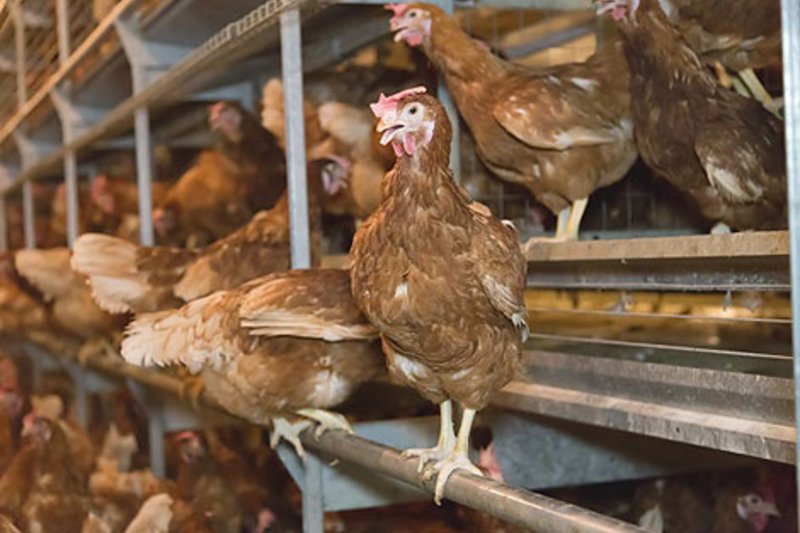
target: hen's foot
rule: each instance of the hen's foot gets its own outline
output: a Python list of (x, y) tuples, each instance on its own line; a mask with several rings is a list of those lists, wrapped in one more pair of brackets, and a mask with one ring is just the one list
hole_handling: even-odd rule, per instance
[(313, 435), (318, 439), (325, 432), (331, 430), (341, 430), (347, 433), (353, 433), (352, 428), (347, 420), (343, 415), (321, 409), (305, 408), (297, 411), (297, 414), (318, 423)]
[(414, 448), (405, 450), (401, 454), (403, 458), (418, 458), (417, 473), (421, 473), (426, 464), (432, 461), (440, 462), (452, 453), (453, 446), (451, 445), (449, 449), (444, 447), (424, 448)]
[(732, 233), (731, 228), (726, 224), (722, 222), (719, 222), (711, 229), (710, 234), (715, 235), (721, 235), (728, 234)]
[(77, 360), (81, 366), (86, 366), (90, 360), (104, 356), (109, 356), (109, 354), (113, 354), (113, 348), (109, 340), (103, 337), (95, 337), (84, 342), (79, 349), (76, 355)]
[(308, 420), (301, 420), (290, 423), (287, 419), (280, 417), (272, 419), (272, 429), (270, 432), (270, 445), (273, 450), (277, 447), (281, 439), (283, 439), (293, 446), (297, 454), (301, 459), (305, 460), (305, 453), (304, 448), (299, 438), (301, 432), (311, 427), (312, 423)]
[(470, 473), (479, 476), (484, 476), (479, 468), (470, 461), (467, 455), (460, 453), (454, 451), (443, 459), (425, 469), (423, 477), (428, 480), (436, 475), (436, 481), (434, 495), (434, 501), (437, 505), (441, 505), (445, 485), (451, 474), (457, 470), (465, 470)]

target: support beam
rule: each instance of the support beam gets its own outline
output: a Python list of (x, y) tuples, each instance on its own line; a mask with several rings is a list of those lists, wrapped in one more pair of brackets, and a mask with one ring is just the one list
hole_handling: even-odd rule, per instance
[[(795, 0), (782, 0), (782, 37), (786, 142), (790, 240), (792, 315), (792, 322), (794, 360), (795, 418), (796, 424), (800, 424), (800, 4)], [(800, 452), (800, 438), (796, 444), (796, 453)], [(795, 460), (796, 465), (800, 470), (800, 462)]]
[[(460, 131), (460, 117), (459, 112), (447, 87), (443, 76), (439, 73), (438, 78), (438, 91), (437, 95), (444, 107), (451, 123), (452, 135), (450, 159), (450, 167), (457, 183), (461, 183), (461, 157), (460, 142), (461, 138)], [(448, 13), (452, 14), (454, 11), (454, 0), (438, 0), (438, 5)]]
[(300, 10), (295, 8), (282, 12), (280, 16), (281, 51), (287, 140), (286, 151), (288, 175), (287, 180), (290, 210), (291, 260), (292, 268), (309, 268), (311, 263), (306, 166), (306, 151), (304, 134), (302, 45)]
[[(123, 48), (131, 66), (134, 95), (138, 95), (168, 71), (170, 67), (192, 52), (191, 48), (171, 44), (148, 41), (141, 30), (140, 22), (133, 12), (120, 16), (115, 22), (115, 27), (122, 43)], [(155, 245), (155, 239), (152, 222), (152, 179), (153, 175), (152, 142), (148, 108), (143, 106), (134, 110), (134, 124), (137, 170), (137, 179), (139, 203), (140, 233), (140, 243), (146, 246)]]
[(25, 247), (29, 249), (36, 248), (35, 217), (35, 209), (34, 205), (32, 183), (27, 180), (23, 185), (22, 194), (23, 216), (23, 226)]
[(323, 491), (322, 482), (322, 464), (320, 459), (314, 454), (308, 454), (306, 457), (304, 470), (305, 474), (304, 478), (302, 494), (302, 511), (303, 533), (318, 533), (324, 531)]
[(6, 205), (5, 196), (0, 196), (0, 252), (4, 252), (8, 251), (9, 247), (8, 242), (8, 231), (7, 220)]
[(17, 85), (17, 100), (18, 106), (21, 110), (27, 101), (27, 88), (26, 81), (27, 69), (25, 43), (25, 27), (22, 10), (21, 0), (12, 0), (10, 7), (13, 20), (15, 36), (16, 73)]
[(148, 414), (148, 439), (150, 458), (150, 468), (154, 475), (159, 478), (164, 478), (166, 474), (166, 469), (164, 451), (164, 422), (162, 416), (160, 403), (146, 386), (133, 379), (129, 378), (127, 381), (127, 385), (132, 394), (136, 399), (145, 409)]
[(134, 117), (134, 121), (136, 153), (137, 179), (139, 206), (140, 234), (140, 243), (145, 246), (154, 246), (155, 240), (152, 219), (152, 177), (153, 171), (152, 148), (152, 142), (150, 133), (149, 112), (147, 108), (143, 107), (136, 110)]
[(56, 0), (57, 31), (58, 37), (59, 63), (62, 66), (67, 63), (70, 53), (69, 19), (68, 6), (68, 0)]
[[(54, 87), (50, 92), (51, 99), (61, 122), (63, 142), (68, 145), (76, 138), (90, 128), (104, 116), (105, 110), (93, 107), (76, 105), (67, 95), (66, 91)], [(64, 154), (64, 170), (66, 205), (67, 244), (71, 248), (79, 233), (79, 203), (78, 162), (77, 153), (73, 150), (67, 150)]]

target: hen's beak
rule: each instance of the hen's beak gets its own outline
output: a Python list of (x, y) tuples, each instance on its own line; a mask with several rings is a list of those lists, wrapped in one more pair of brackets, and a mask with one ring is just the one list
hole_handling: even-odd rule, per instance
[(758, 504), (753, 507), (753, 511), (769, 516), (780, 517), (781, 515), (774, 502), (764, 501), (762, 503)]
[(383, 146), (387, 145), (395, 139), (406, 127), (404, 124), (396, 122), (397, 118), (393, 112), (382, 117), (377, 126), (377, 131), (382, 134), (380, 142)]

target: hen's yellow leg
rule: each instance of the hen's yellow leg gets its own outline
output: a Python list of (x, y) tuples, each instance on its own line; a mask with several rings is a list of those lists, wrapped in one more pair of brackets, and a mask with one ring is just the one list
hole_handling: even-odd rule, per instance
[(555, 235), (553, 239), (557, 241), (565, 240), (567, 232), (569, 221), (572, 215), (573, 206), (569, 206), (560, 211), (557, 216), (557, 222)]
[(439, 436), (437, 444), (434, 448), (414, 448), (406, 450), (402, 453), (403, 457), (407, 458), (418, 457), (418, 465), (417, 472), (421, 472), (425, 464), (432, 460), (440, 461), (449, 455), (452, 451), (456, 442), (452, 419), (452, 401), (446, 400), (440, 404), (440, 427)]
[(300, 433), (311, 426), (310, 420), (301, 420), (294, 422), (290, 422), (286, 419), (282, 417), (276, 417), (272, 419), (272, 427), (270, 433), (270, 445), (272, 449), (276, 448), (282, 438), (293, 446), (297, 454), (301, 459), (305, 460), (305, 453), (304, 448), (299, 438)]
[(572, 207), (570, 216), (565, 231), (565, 240), (577, 241), (579, 234), (580, 224), (588, 204), (588, 198), (584, 198), (575, 201)]
[(474, 409), (464, 408), (460, 426), (454, 449), (448, 456), (433, 465), (426, 473), (426, 479), (437, 475), (434, 496), (434, 500), (437, 505), (441, 505), (441, 501), (445, 485), (451, 474), (456, 470), (466, 470), (471, 473), (479, 476), (483, 475), (479, 468), (472, 463), (468, 456), (469, 444), (471, 429), (476, 413)]

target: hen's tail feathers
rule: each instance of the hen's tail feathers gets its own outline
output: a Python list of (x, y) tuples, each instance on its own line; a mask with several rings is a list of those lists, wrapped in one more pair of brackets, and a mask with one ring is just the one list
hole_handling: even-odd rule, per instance
[(88, 277), (94, 299), (101, 308), (112, 313), (131, 312), (133, 303), (145, 296), (151, 288), (148, 283), (139, 276), (136, 265), (139, 248), (137, 245), (116, 237), (100, 234), (89, 233), (81, 236), (75, 242), (72, 260), (72, 268)]
[(61, 297), (67, 294), (71, 289), (71, 284), (75, 282), (75, 277), (69, 269), (69, 250), (65, 248), (55, 248), (46, 250), (21, 250), (15, 253), (15, 266), (20, 275), (24, 277), (44, 295), (47, 300)]
[(219, 292), (204, 298), (190, 302), (178, 310), (150, 313), (141, 315), (127, 328), (126, 337), (122, 342), (121, 355), (128, 363), (138, 366), (166, 366), (180, 364), (184, 365), (194, 374), (207, 365), (219, 368), (224, 359), (226, 351), (221, 338), (223, 322), (227, 314), (226, 310), (220, 307), (216, 313), (213, 309), (225, 293)]
[(152, 496), (143, 503), (139, 511), (127, 528), (125, 529), (125, 533), (166, 533), (169, 529), (173, 514), (171, 509), (173, 501), (171, 497), (166, 493), (163, 493)]

